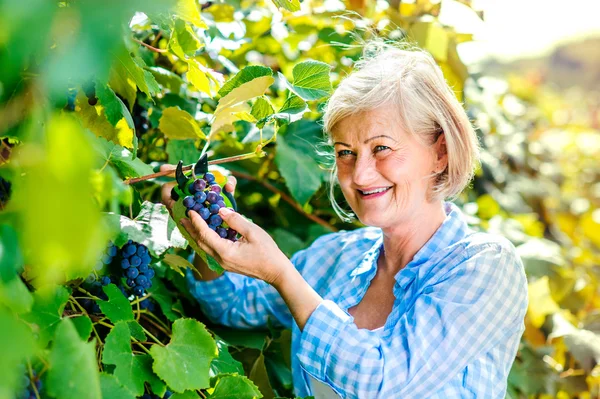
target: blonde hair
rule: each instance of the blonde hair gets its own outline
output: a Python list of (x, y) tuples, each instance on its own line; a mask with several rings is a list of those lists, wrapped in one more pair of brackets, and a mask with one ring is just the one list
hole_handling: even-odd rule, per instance
[[(324, 130), (331, 146), (331, 133), (336, 124), (348, 116), (367, 111), (389, 104), (397, 105), (399, 119), (402, 129), (414, 135), (419, 140), (428, 145), (433, 145), (441, 134), (445, 134), (448, 162), (445, 169), (429, 176), (434, 182), (430, 195), (432, 200), (455, 199), (462, 191), (471, 179), (479, 158), (479, 145), (476, 134), (463, 107), (447, 83), (440, 68), (430, 54), (408, 43), (394, 44), (386, 43), (379, 39), (364, 44), (363, 58), (355, 64), (354, 71), (341, 82), (326, 104), (323, 120)], [(341, 208), (334, 198), (334, 189), (337, 182), (337, 170), (334, 159), (330, 167), (331, 174), (329, 195), (334, 210), (344, 221), (351, 221), (355, 216)], [(328, 157), (335, 157), (331, 152)]]

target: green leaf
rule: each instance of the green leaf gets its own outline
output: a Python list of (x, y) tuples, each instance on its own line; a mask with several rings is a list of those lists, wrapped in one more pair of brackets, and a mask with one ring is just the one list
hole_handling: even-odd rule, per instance
[(114, 241), (116, 245), (120, 247), (130, 239), (147, 247), (152, 256), (159, 257), (169, 248), (184, 248), (188, 245), (185, 240), (170, 217), (168, 211), (164, 205), (145, 201), (141, 206), (138, 216), (134, 220), (122, 215), (108, 215), (112, 220), (117, 219), (120, 227), (121, 233)]
[(185, 22), (180, 19), (176, 19), (175, 22), (168, 45), (170, 50), (178, 57), (184, 60), (189, 56), (194, 56), (197, 50), (201, 49), (202, 44), (196, 36), (192, 29)]
[(321, 173), (312, 167), (314, 162), (311, 157), (303, 153), (288, 145), (283, 137), (279, 137), (277, 141), (277, 150), (275, 158), (275, 162), (286, 182), (286, 184), (292, 195), (301, 205), (304, 205), (321, 185)]
[(211, 376), (227, 373), (237, 373), (244, 376), (244, 371), (242, 363), (234, 359), (229, 352), (227, 343), (220, 338), (216, 337), (216, 343), (219, 353), (218, 357), (214, 359), (211, 365)]
[(115, 323), (122, 321), (134, 320), (134, 317), (132, 307), (129, 301), (115, 284), (110, 284), (102, 288), (108, 297), (108, 301), (101, 300), (97, 301), (99, 306), (102, 311), (111, 322)]
[(123, 102), (118, 98), (114, 92), (109, 86), (98, 81), (96, 81), (96, 95), (101, 103), (104, 107), (107, 120), (115, 127), (124, 116), (129, 127), (134, 130), (135, 129), (133, 120), (129, 111)]
[(117, 322), (107, 337), (103, 352), (102, 362), (105, 364), (110, 364), (115, 366), (114, 374), (122, 385), (137, 396), (141, 396), (144, 392), (144, 383), (148, 382), (152, 384), (157, 384), (157, 391), (162, 388), (164, 391), (164, 386), (152, 371), (151, 366), (152, 360), (149, 355), (133, 355), (130, 338), (130, 331), (126, 322)]
[(23, 257), (20, 248), (16, 231), (9, 225), (4, 224), (0, 226), (0, 281), (7, 282), (14, 280), (23, 267)]
[(327, 96), (332, 92), (332, 88), (329, 75), (331, 69), (330, 65), (318, 61), (310, 60), (296, 64), (292, 70), (294, 80), (293, 84), (289, 83), (280, 72), (279, 77), (285, 82), (290, 90), (306, 101), (313, 100), (317, 100)]
[(71, 318), (72, 321), (78, 333), (82, 340), (87, 341), (89, 338), (92, 331), (92, 323), (89, 317), (85, 315), (75, 317)]
[(305, 112), (308, 111), (308, 107), (305, 101), (293, 93), (290, 94), (281, 108), (278, 112), (267, 117), (257, 123), (257, 127), (260, 128), (265, 124), (273, 120), (277, 120), (280, 125), (288, 125), (293, 123), (302, 119)]
[(169, 398), (174, 399), (195, 399), (199, 398), (198, 394), (194, 391), (191, 391), (189, 390), (182, 393), (175, 393)]
[(166, 137), (173, 139), (206, 139), (206, 137), (192, 116), (188, 113), (176, 107), (170, 107), (163, 110), (163, 113), (159, 123), (159, 129), (164, 133)]
[(296, 252), (300, 250), (305, 248), (304, 242), (297, 236), (285, 229), (281, 228), (277, 228), (270, 232), (281, 251), (285, 253), (289, 258)]
[(160, 89), (153, 75), (148, 71), (144, 70), (145, 64), (141, 58), (137, 57), (133, 58), (128, 52), (121, 52), (114, 57), (115, 61), (121, 70), (116, 73), (123, 73), (127, 78), (132, 80), (140, 90), (150, 97), (154, 96)]
[(176, 165), (180, 160), (183, 161), (184, 165), (194, 164), (198, 159), (201, 152), (196, 148), (193, 140), (176, 140), (172, 139), (167, 142), (166, 151), (168, 155), (170, 163)]
[(100, 377), (100, 381), (102, 396), (104, 398), (135, 399), (136, 395), (121, 385), (115, 376), (101, 372)]
[(26, 313), (30, 311), (34, 301), (32, 295), (26, 285), (20, 278), (17, 278), (3, 284), (0, 280), (0, 303), (7, 307), (17, 314)]
[(206, 29), (207, 27), (205, 23), (203, 22), (197, 2), (194, 0), (178, 0), (174, 9), (175, 14), (182, 19), (193, 24), (199, 28)]
[(15, 390), (19, 389), (21, 384), (22, 376), (18, 366), (22, 364), (30, 356), (34, 354), (35, 346), (34, 338), (31, 329), (13, 315), (6, 311), (4, 308), (0, 307), (0, 371), (0, 398), (13, 398), (18, 396)]
[(226, 375), (219, 378), (216, 382), (213, 393), (207, 398), (214, 399), (247, 399), (262, 398), (263, 396), (254, 383), (246, 377), (241, 375)]
[(179, 93), (183, 81), (180, 76), (164, 68), (156, 66), (157, 67), (149, 67), (148, 69), (153, 75), (159, 84), (166, 88), (175, 93)]
[(222, 97), (224, 97), (232, 91), (237, 88), (257, 78), (262, 77), (268, 77), (273, 75), (273, 71), (269, 68), (264, 66), (247, 66), (241, 70), (233, 77), (228, 80), (221, 88), (218, 93)]
[(129, 327), (132, 338), (133, 337), (139, 341), (144, 341), (146, 340), (146, 336), (143, 330), (143, 327), (135, 320), (128, 320), (127, 323)]
[(52, 337), (62, 318), (62, 314), (70, 294), (65, 287), (59, 286), (54, 290), (48, 290), (38, 291), (34, 293), (34, 304), (30, 313), (23, 316), (25, 320), (36, 325), (36, 329), (39, 336), (38, 340), (42, 348), (45, 348)]
[(294, 12), (295, 11), (299, 11), (300, 9), (300, 4), (299, 0), (273, 0), (273, 2), (277, 7), (286, 9), (286, 10)]
[(258, 98), (253, 105), (251, 111), (251, 115), (255, 117), (258, 121), (269, 116), (275, 112), (273, 108), (267, 99), (263, 96)]
[(176, 392), (206, 388), (210, 386), (208, 376), (211, 362), (218, 354), (215, 342), (202, 323), (192, 319), (179, 319), (173, 323), (172, 330), (173, 334), (171, 342), (165, 347), (154, 345), (151, 349), (151, 354), (154, 360), (153, 370)]
[(151, 167), (138, 158), (133, 159), (131, 152), (123, 147), (101, 137), (94, 137), (92, 142), (94, 149), (102, 158), (104, 162), (107, 162), (113, 166), (123, 178), (130, 178), (142, 176), (153, 173), (153, 171)]
[(188, 71), (186, 75), (188, 81), (198, 90), (211, 96), (210, 84), (204, 67), (202, 67), (200, 63), (194, 59), (188, 60)]
[(52, 348), (49, 356), (50, 364), (47, 380), (47, 389), (49, 394), (55, 397), (67, 399), (78, 399), (83, 398), (98, 399), (102, 398), (98, 368), (96, 364), (95, 342), (86, 342), (81, 339), (75, 327), (70, 319), (63, 319), (57, 329)]

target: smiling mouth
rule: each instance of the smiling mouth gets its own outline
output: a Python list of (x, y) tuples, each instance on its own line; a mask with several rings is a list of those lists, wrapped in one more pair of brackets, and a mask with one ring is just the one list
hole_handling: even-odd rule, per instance
[(381, 188), (365, 191), (361, 190), (357, 190), (363, 198), (378, 196), (390, 190), (393, 187), (388, 187)]

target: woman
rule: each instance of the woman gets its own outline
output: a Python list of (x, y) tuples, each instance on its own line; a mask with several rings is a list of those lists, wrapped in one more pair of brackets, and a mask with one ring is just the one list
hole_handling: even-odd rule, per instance
[[(201, 248), (215, 258), (227, 271), (220, 277), (198, 262), (203, 278), (188, 273), (191, 291), (214, 322), (240, 328), (264, 327), (269, 319), (292, 330), (292, 366), (296, 395), (320, 398), (505, 398), (507, 376), (515, 357), (522, 333), (527, 305), (527, 283), (522, 264), (508, 240), (469, 229), (458, 207), (443, 200), (457, 196), (471, 179), (478, 152), (477, 139), (466, 115), (431, 56), (423, 52), (379, 45), (339, 86), (328, 102), (324, 117), (324, 128), (335, 148), (336, 161), (332, 176), (337, 178), (345, 198), (357, 218), (368, 227), (325, 235), (288, 260), (265, 231), (232, 210), (221, 209), (222, 218), (245, 238), (235, 243), (219, 238), (196, 213), (182, 222)], [(163, 198), (169, 207), (170, 184), (163, 189)], [(225, 188), (233, 191), (234, 179)]]

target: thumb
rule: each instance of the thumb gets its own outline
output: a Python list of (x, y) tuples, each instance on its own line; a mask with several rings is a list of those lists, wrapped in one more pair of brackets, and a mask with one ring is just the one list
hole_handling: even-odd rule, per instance
[(228, 208), (223, 207), (219, 210), (219, 214), (226, 223), (232, 228), (238, 232), (244, 237), (249, 238), (254, 227), (254, 224), (240, 214)]

